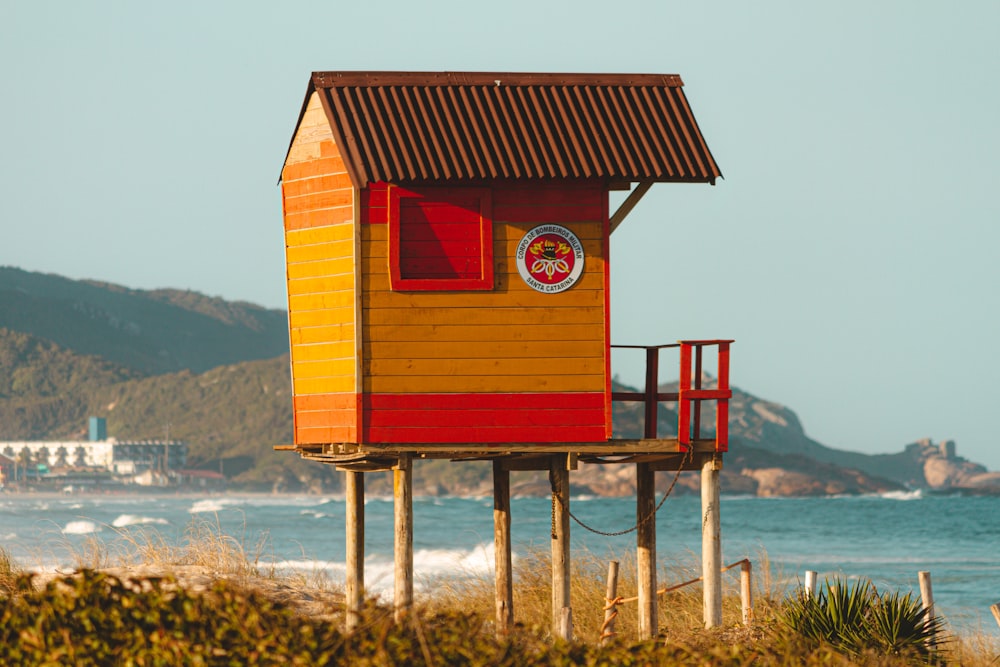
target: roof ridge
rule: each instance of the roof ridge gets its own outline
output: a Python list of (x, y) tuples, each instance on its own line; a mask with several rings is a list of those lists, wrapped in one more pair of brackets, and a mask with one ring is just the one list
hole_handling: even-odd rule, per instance
[(338, 86), (364, 86), (369, 87), (407, 85), (424, 86), (480, 86), (487, 85), (531, 86), (535, 85), (554, 86), (620, 86), (641, 87), (650, 86), (680, 87), (684, 84), (679, 74), (653, 73), (548, 73), (526, 72), (461, 72), (445, 71), (439, 72), (397, 71), (318, 71), (312, 73), (312, 81), (315, 86), (324, 88)]

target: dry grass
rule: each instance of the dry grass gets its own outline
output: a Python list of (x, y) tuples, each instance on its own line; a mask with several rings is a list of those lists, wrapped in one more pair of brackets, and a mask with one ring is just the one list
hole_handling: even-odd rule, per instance
[[(574, 551), (573, 556), (570, 594), (575, 638), (586, 643), (598, 643), (603, 623), (608, 561), (588, 552)], [(550, 630), (552, 613), (550, 560), (547, 552), (535, 551), (517, 560), (513, 600), (515, 620), (540, 632)], [(494, 618), (495, 592), (493, 579), (486, 577), (467, 577), (459, 579), (443, 579), (435, 582), (423, 603), (429, 611), (466, 610), (490, 619)], [(670, 641), (687, 642), (704, 635), (702, 589), (700, 583), (658, 597), (658, 617), (661, 637)], [(742, 611), (739, 593), (739, 570), (735, 569), (723, 577), (723, 625), (750, 637), (753, 633), (742, 628)], [(770, 575), (754, 569), (754, 617), (759, 620), (758, 627), (766, 625), (778, 603)], [(628, 602), (619, 606), (615, 629), (618, 639), (627, 642), (636, 637), (638, 630), (637, 603)], [(618, 595), (625, 598), (637, 596), (636, 564), (633, 554), (620, 558)], [(659, 588), (696, 578), (700, 572), (693, 566), (676, 566), (658, 572)]]
[(982, 631), (977, 634), (962, 636), (949, 643), (946, 647), (949, 663), (966, 667), (996, 667), (1000, 662), (1000, 640), (995, 632), (988, 634)]
[[(774, 642), (777, 628), (776, 616), (784, 598), (792, 592), (774, 582), (785, 579), (773, 574), (766, 551), (753, 560), (753, 625), (747, 628), (742, 623), (738, 568), (723, 576), (723, 627), (707, 631), (703, 625), (702, 585), (696, 584), (658, 597), (659, 636), (661, 641), (709, 653), (726, 646), (733, 650)], [(590, 644), (598, 643), (604, 615), (607, 561), (589, 553), (574, 551), (572, 563), (571, 600), (575, 640)], [(514, 606), (515, 620), (533, 635), (547, 635), (551, 629), (551, 573), (549, 555), (544, 551), (535, 551), (515, 564)], [(422, 611), (439, 612), (462, 610), (490, 620), (484, 628), (492, 633), (495, 598), (494, 582), (490, 577), (470, 577), (437, 581), (421, 602)], [(1000, 662), (1000, 643), (995, 634), (988, 631), (954, 638), (944, 646), (945, 663), (972, 667), (996, 667)], [(620, 606), (616, 623), (616, 641), (626, 645), (636, 640), (638, 628), (637, 607), (635, 602)], [(630, 555), (620, 560), (618, 593), (624, 598), (637, 594), (635, 559)], [(696, 567), (679, 564), (658, 572), (659, 588), (696, 578), (701, 571)], [(898, 659), (869, 657), (857, 663), (848, 661), (833, 664), (905, 664)]]
[[(179, 544), (174, 543), (153, 527), (145, 526), (122, 528), (107, 526), (115, 537), (108, 539), (91, 536), (70, 552), (74, 569), (103, 571), (122, 579), (138, 579), (150, 577), (175, 579), (180, 586), (198, 593), (209, 590), (214, 582), (224, 580), (244, 590), (258, 592), (275, 601), (291, 605), (301, 613), (314, 617), (337, 618), (344, 612), (342, 586), (334, 585), (323, 573), (305, 574), (277, 570), (271, 558), (267, 558), (270, 542), (266, 533), (250, 543), (244, 535), (238, 537), (227, 534), (216, 520), (196, 516), (190, 521)], [(0, 550), (0, 591), (13, 592), (12, 584), (21, 571), (4, 551)], [(33, 577), (37, 589), (63, 574), (57, 572), (46, 572)]]
[(261, 536), (255, 544), (248, 545), (245, 537), (238, 538), (225, 533), (218, 521), (197, 517), (188, 524), (180, 544), (173, 544), (157, 530), (149, 527), (118, 528), (106, 525), (115, 535), (111, 541), (91, 535), (80, 547), (71, 550), (72, 563), (76, 569), (141, 568), (168, 569), (178, 567), (199, 568), (232, 578), (256, 579), (276, 576), (273, 567), (262, 566), (262, 558), (269, 544), (267, 535)]
[[(265, 557), (269, 546), (266, 536), (248, 544), (246, 539), (225, 534), (218, 523), (198, 518), (191, 522), (180, 545), (170, 544), (157, 530), (115, 530), (115, 541), (87, 540), (74, 556), (76, 567), (107, 570), (120, 577), (173, 576), (180, 586), (196, 591), (209, 589), (214, 581), (224, 579), (293, 607), (302, 614), (340, 625), (344, 614), (342, 589), (321, 575), (286, 574), (275, 570)], [(742, 625), (738, 568), (723, 576), (723, 628), (706, 631), (702, 621), (702, 589), (700, 583), (658, 597), (659, 639), (709, 656), (719, 652), (773, 646), (776, 612), (789, 591), (774, 582), (785, 579), (773, 575), (766, 552), (753, 559), (754, 626), (747, 628)], [(464, 614), (480, 618), (480, 632), (493, 636), (495, 612), (494, 581), (490, 575), (465, 575), (435, 580), (419, 598), (414, 620), (432, 613)], [(551, 631), (551, 569), (548, 551), (539, 550), (517, 559), (515, 565), (514, 612), (524, 636), (546, 637)], [(598, 643), (604, 616), (607, 561), (589, 552), (573, 551), (571, 593), (575, 640), (590, 645)], [(977, 667), (996, 666), (1000, 649), (994, 633), (984, 632), (954, 639), (946, 646), (947, 663)], [(617, 643), (630, 645), (637, 636), (637, 606), (634, 602), (621, 605), (616, 621)], [(618, 594), (626, 598), (637, 594), (635, 555), (629, 554), (620, 559)], [(657, 572), (660, 588), (698, 577), (699, 566), (678, 563)], [(0, 548), (0, 594), (14, 592), (13, 583), (23, 570)], [(370, 620), (391, 616), (391, 605), (371, 603), (366, 617)], [(902, 663), (874, 661), (863, 664), (898, 664)]]
[(12, 593), (16, 590), (16, 583), (17, 579), (23, 572), (10, 555), (5, 549), (0, 548), (0, 594), (4, 595), (8, 595)]

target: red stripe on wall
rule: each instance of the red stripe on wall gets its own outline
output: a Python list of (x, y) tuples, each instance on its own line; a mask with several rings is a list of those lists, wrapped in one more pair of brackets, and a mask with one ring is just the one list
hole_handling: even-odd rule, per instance
[(529, 202), (533, 205), (554, 206), (592, 206), (599, 211), (606, 188), (602, 181), (581, 181), (573, 184), (563, 183), (516, 185), (493, 184), (493, 193), (494, 206), (522, 205)]
[(330, 393), (332, 394), (300, 395), (294, 397), (294, 407), (296, 411), (327, 410), (352, 409), (356, 407), (358, 400), (357, 394), (353, 393)]
[(576, 223), (592, 221), (598, 221), (601, 217), (601, 211), (597, 207), (584, 205), (578, 206), (540, 206), (528, 204), (507, 206), (493, 205), (493, 218), (495, 223)]
[(358, 443), (357, 429), (350, 427), (318, 427), (316, 428), (296, 428), (295, 437), (296, 444)]
[(522, 443), (539, 444), (578, 442), (604, 442), (608, 439), (603, 437), (604, 429), (603, 425), (598, 427), (566, 427), (556, 428), (539, 426), (535, 428), (494, 428), (472, 427), (428, 428), (366, 428), (365, 442), (375, 444), (447, 444), (451, 443), (492, 444)]
[(388, 185), (384, 183), (373, 183), (367, 188), (361, 191), (361, 198), (362, 224), (388, 224)]
[(355, 427), (356, 411), (353, 409), (342, 409), (340, 410), (306, 411), (298, 411), (296, 414), (296, 421), (295, 423), (297, 428), (319, 427)]
[(543, 425), (547, 428), (597, 426), (604, 428), (604, 410), (574, 410), (570, 409), (552, 410), (521, 409), (517, 410), (428, 410), (371, 410), (369, 423), (372, 428), (385, 427), (409, 427), (432, 428), (473, 427), (534, 428)]
[(515, 443), (602, 442), (608, 439), (607, 406), (606, 394), (597, 392), (575, 393), (498, 394), (377, 394), (362, 396), (364, 418), (363, 441), (371, 444), (410, 443)]
[(293, 397), (295, 438), (295, 444), (354, 443), (358, 442), (358, 419), (360, 402), (356, 393), (329, 393), (331, 394), (301, 395)]

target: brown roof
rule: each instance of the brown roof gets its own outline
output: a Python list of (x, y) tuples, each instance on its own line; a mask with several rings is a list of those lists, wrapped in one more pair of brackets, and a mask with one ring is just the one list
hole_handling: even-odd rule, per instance
[(313, 90), (318, 90), (354, 181), (361, 188), (371, 182), (470, 181), (500, 179), (590, 179), (667, 182), (713, 182), (721, 174), (690, 109), (678, 74), (530, 74), (526, 73), (316, 72), (312, 76), (306, 102)]

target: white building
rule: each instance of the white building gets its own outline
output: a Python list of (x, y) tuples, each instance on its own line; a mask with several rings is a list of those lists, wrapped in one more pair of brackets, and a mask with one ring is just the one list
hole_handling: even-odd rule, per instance
[(131, 475), (147, 470), (162, 468), (165, 455), (167, 469), (179, 470), (186, 466), (187, 444), (181, 441), (165, 440), (122, 441), (107, 437), (103, 418), (90, 417), (90, 439), (86, 441), (24, 441), (0, 442), (0, 453), (28, 469), (49, 470), (56, 468), (73, 467), (99, 468), (116, 474)]

